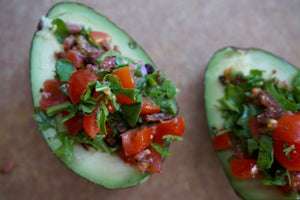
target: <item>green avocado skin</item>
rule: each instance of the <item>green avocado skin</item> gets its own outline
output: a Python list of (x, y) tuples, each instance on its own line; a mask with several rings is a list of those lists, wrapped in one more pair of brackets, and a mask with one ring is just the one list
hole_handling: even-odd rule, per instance
[[(74, 159), (70, 164), (61, 159), (64, 164), (79, 175), (97, 184), (109, 189), (113, 189), (126, 188), (134, 186), (145, 181), (151, 175), (148, 173), (140, 174), (136, 168), (125, 164), (117, 155), (105, 153), (89, 151), (85, 151), (80, 145), (74, 145)], [(124, 56), (150, 64), (155, 67), (154, 63), (141, 47), (127, 34), (113, 23), (103, 16), (92, 9), (81, 4), (75, 3), (64, 3), (55, 4), (48, 12), (46, 17), (51, 20), (58, 18), (71, 23), (84, 25), (90, 27), (94, 30), (105, 32), (112, 36), (112, 45), (117, 45)], [(30, 70), (31, 88), (34, 107), (38, 107), (41, 96), (39, 88), (43, 88), (43, 82), (47, 79), (53, 79), (55, 75), (54, 72), (55, 61), (54, 52), (63, 48), (57, 41), (53, 33), (49, 28), (45, 27), (45, 22), (41, 21), (36, 32), (32, 40), (32, 44), (30, 54)], [(55, 150), (60, 145), (59, 140), (55, 137), (57, 133), (53, 128), (42, 132), (42, 133), (51, 150)]]
[[(216, 130), (218, 130), (223, 127), (224, 121), (221, 116), (221, 114), (217, 107), (218, 103), (218, 100), (224, 96), (224, 89), (219, 80), (219, 76), (223, 74), (224, 70), (230, 67), (234, 67), (235, 69), (244, 73), (244, 74), (248, 74), (251, 69), (256, 69), (263, 70), (266, 76), (270, 74), (276, 69), (276, 77), (281, 80), (285, 80), (289, 85), (299, 69), (289, 63), (283, 59), (263, 50), (254, 48), (244, 49), (233, 47), (226, 47), (216, 52), (211, 58), (206, 68), (204, 80), (204, 91), (205, 105), (208, 125), (211, 138), (212, 140)], [(263, 177), (257, 177), (254, 179), (238, 179), (232, 176), (230, 168), (230, 160), (234, 153), (230, 150), (223, 150), (221, 151), (217, 151), (217, 155), (230, 182), (233, 188), (238, 195), (244, 199), (249, 200), (276, 200), (287, 199), (280, 196), (276, 187), (263, 185), (261, 181)]]

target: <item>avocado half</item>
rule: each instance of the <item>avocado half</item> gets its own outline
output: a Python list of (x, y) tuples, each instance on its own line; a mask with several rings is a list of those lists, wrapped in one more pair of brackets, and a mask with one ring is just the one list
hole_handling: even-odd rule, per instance
[[(63, 49), (62, 45), (57, 40), (54, 34), (48, 19), (52, 20), (59, 18), (67, 22), (75, 24), (80, 24), (95, 30), (108, 33), (112, 38), (112, 45), (117, 45), (124, 56), (156, 66), (140, 46), (122, 30), (106, 18), (92, 9), (83, 5), (76, 3), (60, 3), (53, 6), (49, 11), (45, 18), (42, 18), (43, 28), (35, 32), (32, 42), (30, 57), (30, 71), (31, 87), (34, 107), (38, 107), (41, 96), (40, 89), (43, 88), (43, 82), (48, 79), (53, 79), (55, 75), (55, 65), (56, 61), (54, 53)], [(85, 178), (108, 189), (114, 189), (131, 187), (144, 181), (151, 175), (149, 173), (141, 174), (135, 167), (127, 165), (115, 154), (103, 153), (99, 151), (95, 151), (91, 150), (87, 151), (80, 145), (74, 144), (74, 153), (73, 160), (70, 164), (62, 160), (68, 167), (76, 173)], [(55, 138), (57, 132), (52, 128), (42, 132), (47, 143), (52, 150), (57, 149), (61, 144), (58, 138)]]
[[(264, 70), (265, 79), (274, 70), (276, 70), (276, 77), (281, 81), (285, 80), (289, 85), (297, 73), (298, 69), (284, 60), (272, 54), (259, 49), (249, 48), (251, 49), (241, 49), (233, 47), (226, 47), (216, 52), (208, 63), (205, 74), (204, 82), (205, 88), (204, 93), (207, 118), (211, 139), (214, 137), (214, 133), (224, 127), (224, 120), (221, 116), (221, 112), (217, 109), (218, 99), (221, 99), (224, 95), (224, 87), (219, 80), (219, 76), (224, 74), (225, 69), (232, 67), (241, 72), (247, 75), (253, 69)], [(280, 196), (278, 190), (273, 186), (266, 186), (261, 183), (262, 177), (259, 176), (253, 179), (238, 179), (232, 176), (230, 166), (230, 161), (233, 155), (232, 150), (218, 150), (217, 155), (232, 186), (238, 195), (247, 200), (286, 199)]]

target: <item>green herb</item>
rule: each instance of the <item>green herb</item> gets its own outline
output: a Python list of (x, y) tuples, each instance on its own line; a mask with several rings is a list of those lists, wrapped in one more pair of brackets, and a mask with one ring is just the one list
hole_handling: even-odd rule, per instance
[(214, 134), (217, 136), (224, 134), (228, 132), (229, 132), (231, 131), (227, 129), (223, 129), (225, 130), (218, 131)]
[(70, 78), (72, 72), (76, 71), (76, 68), (72, 65), (71, 61), (67, 60), (58, 60), (55, 65), (56, 71), (56, 72), (58, 75), (60, 80), (64, 82), (68, 81)]
[(121, 112), (126, 120), (129, 126), (131, 127), (135, 127), (139, 117), (139, 115), (141, 111), (142, 107), (142, 103), (140, 102), (138, 103), (125, 105), (121, 105)]
[(65, 84), (61, 85), (62, 86), (58, 89), (67, 96), (69, 96), (68, 91), (66, 84)]
[(167, 147), (163, 146), (161, 146), (153, 142), (151, 143), (151, 147), (152, 147), (164, 157), (166, 156), (169, 157), (167, 156), (172, 156), (172, 154), (168, 151)]
[(68, 137), (69, 136), (60, 135), (59, 138), (62, 143), (63, 144), (52, 152), (57, 155), (57, 156), (63, 160), (68, 163), (71, 163), (73, 158), (73, 140)]
[(53, 19), (52, 24), (57, 26), (56, 31), (54, 33), (57, 39), (60, 43), (63, 43), (63, 40), (67, 37), (71, 35), (71, 32), (67, 26), (64, 21), (58, 18), (54, 20)]
[(254, 152), (259, 149), (259, 141), (257, 137), (255, 137), (247, 139), (247, 148), (248, 152), (250, 155), (254, 153), (252, 152)]
[[(168, 113), (174, 116), (176, 116), (178, 110), (177, 109), (177, 104), (175, 99), (174, 98), (179, 92), (179, 91), (175, 86), (175, 84), (166, 79), (165, 75), (161, 72), (159, 71), (155, 71), (155, 72), (151, 74), (144, 77), (139, 77), (135, 80), (137, 80), (137, 88), (140, 89), (140, 93), (144, 96), (153, 99), (155, 104), (159, 106), (163, 112)], [(159, 82), (158, 77), (159, 76), (161, 80)]]
[(288, 183), (286, 181), (286, 177), (287, 173), (286, 172), (287, 170), (279, 168), (281, 169), (275, 169), (275, 173), (269, 173), (268, 171), (264, 171), (266, 176), (266, 178), (262, 180), (262, 183), (265, 185), (269, 185), (284, 186)]
[(140, 90), (139, 89), (129, 88), (123, 88), (120, 82), (119, 83), (119, 78), (118, 78), (114, 76), (108, 76), (108, 81), (110, 85), (109, 85), (114, 94), (120, 94), (124, 95), (128, 97), (132, 100), (137, 102), (141, 102), (143, 98), (140, 94)]
[(99, 103), (99, 108), (96, 112), (96, 115), (97, 125), (100, 129), (101, 130), (101, 134), (105, 135), (107, 134), (106, 127), (106, 121), (107, 117), (109, 114), (109, 113), (105, 105), (101, 100)]
[(289, 155), (291, 151), (295, 149), (295, 145), (292, 145), (288, 147), (288, 144), (285, 142), (283, 145), (283, 149), (284, 147), (283, 151), (286, 156), (289, 160), (291, 160), (290, 155)]
[(45, 111), (38, 109), (34, 109), (36, 110), (34, 116), (35, 120), (38, 122), (39, 126), (39, 130), (42, 131), (46, 130), (50, 128), (54, 128), (55, 126), (55, 122), (53, 118), (48, 115), (47, 115), (46, 111)]
[(269, 92), (272, 96), (279, 104), (282, 109), (285, 110), (294, 112), (297, 111), (298, 105), (295, 103), (289, 100), (285, 97), (276, 91), (273, 81), (267, 81), (265, 85), (265, 90)]
[(300, 70), (298, 70), (296, 75), (292, 83), (293, 87), (294, 87), (293, 94), (294, 98), (297, 103), (300, 103)]
[(161, 138), (164, 139), (168, 139), (181, 141), (184, 139), (182, 137), (174, 135), (165, 135)]
[(289, 186), (292, 187), (292, 183), (290, 175), (289, 170), (286, 170), (286, 174), (288, 178)]
[(257, 163), (260, 168), (268, 169), (271, 168), (272, 165), (274, 160), (273, 143), (273, 140), (271, 136), (267, 135), (263, 135), (261, 138), (259, 147), (259, 151), (258, 156)]
[(95, 150), (99, 150), (99, 149), (103, 152), (107, 152), (112, 153), (116, 151), (119, 147), (118, 145), (117, 145), (113, 147), (109, 147), (103, 139), (103, 135), (97, 134), (94, 139), (93, 139), (83, 131), (72, 137), (71, 138), (75, 141), (76, 141), (80, 143), (84, 143), (92, 146)]
[(63, 103), (46, 109), (46, 111), (47, 115), (52, 116), (56, 114), (61, 113), (63, 111), (67, 111), (69, 114), (64, 118), (62, 122), (64, 122), (71, 118), (75, 116), (77, 111), (77, 106), (72, 104), (71, 102), (67, 101)]

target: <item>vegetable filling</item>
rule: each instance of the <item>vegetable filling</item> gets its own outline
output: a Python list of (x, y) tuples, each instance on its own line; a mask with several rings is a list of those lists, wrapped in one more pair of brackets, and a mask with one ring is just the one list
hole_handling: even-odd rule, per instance
[(219, 150), (226, 149), (233, 149), (234, 155), (230, 162), (231, 171), (233, 176), (237, 178), (253, 178), (259, 174), (264, 175), (263, 184), (277, 186), (281, 194), (288, 196), (299, 196), (300, 186), (300, 118), (299, 112), (300, 108), (300, 70), (296, 75), (290, 86), (284, 81), (279, 81), (276, 77), (276, 71), (272, 72), (268, 79), (263, 78), (263, 71), (257, 70), (251, 70), (247, 76), (237, 71), (233, 68), (229, 68), (219, 77), (220, 83), (225, 87), (225, 93), (224, 97), (218, 100), (218, 107), (225, 121), (223, 129), (215, 131), (214, 142), (215, 148)]
[[(174, 97), (180, 92), (171, 81), (167, 79), (165, 75), (150, 64), (139, 61), (135, 61), (122, 55), (118, 47), (111, 44), (112, 38), (108, 33), (92, 30), (81, 25), (67, 23), (60, 19), (54, 19), (51, 24), (58, 42), (62, 44), (62, 51), (53, 53), (56, 59), (55, 70), (56, 74), (55, 78), (44, 82), (44, 87), (40, 91), (42, 96), (36, 109), (35, 119), (38, 121), (40, 130), (45, 130), (49, 128), (55, 128), (62, 145), (53, 151), (59, 157), (69, 163), (73, 161), (73, 144), (80, 144), (88, 151), (93, 150), (116, 154), (126, 163), (137, 167), (140, 172), (158, 173), (162, 171), (162, 161), (165, 156), (172, 156), (167, 147), (175, 140), (181, 140), (185, 127), (184, 121), (181, 117), (177, 117), (177, 105)], [(43, 29), (43, 23), (39, 24), (39, 29)]]

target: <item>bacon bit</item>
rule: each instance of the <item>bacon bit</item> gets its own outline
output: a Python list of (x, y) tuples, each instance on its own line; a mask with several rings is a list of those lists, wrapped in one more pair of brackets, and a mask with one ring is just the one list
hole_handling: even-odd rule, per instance
[(113, 50), (114, 51), (120, 54), (121, 54), (121, 53), (118, 46), (114, 45)]
[(162, 82), (162, 76), (163, 78), (161, 71), (158, 71), (157, 74), (157, 79), (159, 86)]
[(114, 69), (116, 65), (115, 56), (110, 56), (112, 57), (105, 57), (101, 64), (101, 67), (104, 69)]
[(136, 160), (138, 162), (144, 159), (146, 156), (151, 154), (151, 151), (148, 149), (146, 149), (136, 154), (134, 157)]
[(220, 75), (222, 76), (219, 76), (219, 79), (224, 86), (226, 83), (226, 77), (224, 75)]
[(96, 74), (99, 73), (100, 70), (98, 66), (90, 64), (88, 64), (85, 66), (87, 67), (85, 68), (91, 72), (96, 73)]
[(85, 143), (81, 143), (82, 147), (87, 151), (89, 151), (90, 146), (89, 145)]
[(114, 147), (112, 146), (116, 145), (117, 142), (113, 135), (112, 136), (111, 132), (110, 133), (109, 131), (107, 135), (103, 135), (103, 139), (109, 146)]
[(74, 35), (81, 32), (83, 26), (77, 24), (73, 24), (66, 22), (66, 24), (69, 29), (73, 35)]
[(102, 45), (106, 51), (108, 51), (112, 50), (110, 42), (110, 38), (105, 38), (102, 43)]
[(75, 44), (75, 37), (73, 35), (69, 35), (71, 36), (65, 38), (63, 42), (63, 44), (65, 52), (67, 52), (72, 49)]
[(0, 172), (4, 174), (6, 174), (12, 172), (15, 167), (16, 167), (16, 163), (13, 161), (9, 161), (5, 163), (2, 167), (1, 169), (0, 167)]
[(134, 156), (135, 161), (136, 159), (137, 165), (137, 169), (138, 169), (141, 174), (142, 172), (142, 174), (146, 172), (146, 170), (150, 167), (153, 162), (153, 159), (148, 157), (151, 153), (152, 152), (148, 149), (146, 149), (138, 153)]
[(284, 87), (288, 89), (289, 87), (288, 83), (285, 81), (282, 82), (282, 83)]
[(145, 115), (145, 122), (148, 123), (158, 122), (168, 120), (173, 118), (169, 115), (164, 113), (156, 113), (154, 114)]
[(63, 54), (65, 53), (61, 51), (59, 52), (55, 52), (54, 55), (57, 61), (58, 60), (59, 60), (63, 58), (65, 54)]

